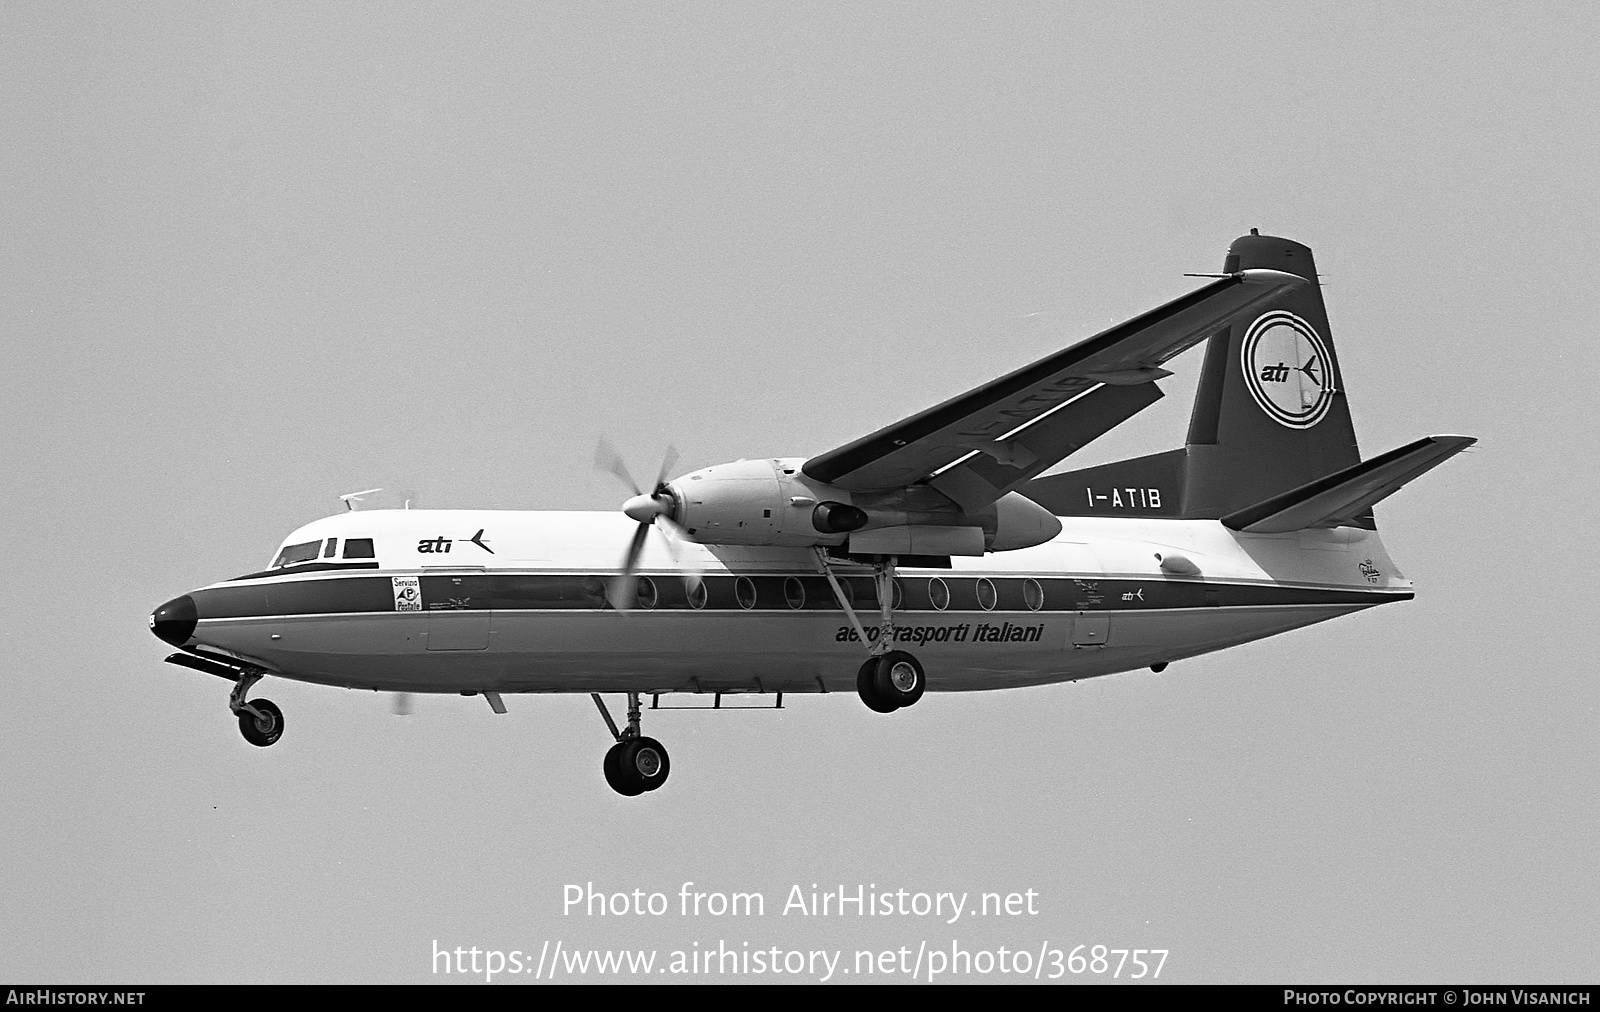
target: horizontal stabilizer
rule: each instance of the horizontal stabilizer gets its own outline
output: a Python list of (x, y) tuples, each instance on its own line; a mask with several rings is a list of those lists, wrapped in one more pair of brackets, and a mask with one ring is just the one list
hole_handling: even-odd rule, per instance
[(1419, 476), (1476, 442), (1474, 437), (1443, 435), (1427, 437), (1222, 517), (1221, 522), (1230, 529), (1254, 533), (1284, 533), (1319, 527), (1331, 527), (1352, 523), (1374, 505)]

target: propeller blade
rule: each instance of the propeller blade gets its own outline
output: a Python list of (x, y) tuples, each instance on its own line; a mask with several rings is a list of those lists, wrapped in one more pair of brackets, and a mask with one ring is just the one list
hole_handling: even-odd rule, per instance
[(682, 575), (686, 591), (693, 593), (696, 587), (703, 582), (703, 570), (698, 553), (686, 547), (691, 544), (687, 530), (668, 515), (662, 513), (656, 520), (664, 529), (669, 552)]
[(661, 490), (668, 475), (680, 456), (674, 446), (669, 445), (666, 449), (656, 480), (652, 488), (652, 495), (657, 494)]
[(636, 600), (637, 582), (636, 573), (638, 562), (651, 526), (649, 522), (638, 523), (625, 558), (621, 575), (609, 581), (608, 596), (614, 609), (624, 614), (631, 610)]
[(411, 694), (406, 692), (394, 692), (391, 697), (392, 711), (395, 715), (404, 716), (410, 715), (413, 711)]
[(620, 454), (607, 439), (602, 438), (597, 446), (595, 454), (595, 462), (597, 469), (610, 472), (617, 477), (637, 495), (643, 493), (629, 472)]

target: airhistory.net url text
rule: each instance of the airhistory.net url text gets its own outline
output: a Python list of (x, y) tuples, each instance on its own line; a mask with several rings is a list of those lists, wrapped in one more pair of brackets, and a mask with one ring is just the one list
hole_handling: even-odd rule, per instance
[(531, 949), (442, 948), (436, 939), (432, 945), (432, 974), (479, 975), (487, 982), (506, 977), (546, 981), (604, 975), (756, 976), (760, 975), (805, 976), (823, 983), (841, 976), (900, 976), (934, 983), (938, 978), (1000, 975), (1033, 980), (1055, 980), (1085, 974), (1110, 979), (1157, 979), (1170, 951), (1163, 949), (1113, 949), (1103, 945), (1080, 944), (1068, 951), (1043, 941), (1037, 948), (966, 949), (957, 940), (931, 947), (926, 941), (896, 949), (856, 950), (847, 956), (844, 950), (756, 948), (745, 942), (732, 946), (720, 939), (715, 948), (698, 944), (664, 953), (657, 949), (617, 950), (570, 948), (561, 940), (543, 942), (536, 957)]

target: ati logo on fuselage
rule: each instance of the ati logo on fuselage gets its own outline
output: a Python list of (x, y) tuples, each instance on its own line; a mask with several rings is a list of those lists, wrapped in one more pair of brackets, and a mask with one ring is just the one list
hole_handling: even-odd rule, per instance
[[(441, 536), (435, 538), (418, 540), (417, 553), (428, 554), (441, 554), (450, 552), (454, 540)], [(459, 539), (469, 543), (475, 545), (491, 555), (495, 554), (488, 541), (484, 536), (485, 530), (481, 529), (469, 539)]]
[(1312, 326), (1298, 316), (1284, 311), (1274, 311), (1262, 315), (1252, 323), (1241, 344), (1241, 370), (1253, 398), (1264, 413), (1284, 426), (1300, 429), (1313, 427), (1328, 413), (1335, 392), (1332, 381), (1331, 358), (1326, 346)]

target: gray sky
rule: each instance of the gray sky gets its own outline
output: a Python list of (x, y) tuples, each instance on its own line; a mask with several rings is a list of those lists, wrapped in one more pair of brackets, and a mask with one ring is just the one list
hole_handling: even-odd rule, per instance
[[(1227, 7), (1002, 5), (55, 5), (19, 3), (0, 10), (0, 412), (8, 561), (0, 605), (0, 979), (52, 982), (429, 981), (430, 946), (783, 947), (1105, 946), (1170, 949), (1164, 981), (1593, 981), (1597, 922), (1596, 579), (1586, 562), (1595, 503), (1597, 16), (1588, 5)], [(1031, 690), (937, 697), (886, 719), (844, 694), (796, 699), (783, 714), (661, 714), (646, 725), (673, 754), (672, 783), (649, 798), (618, 799), (600, 778), (606, 733), (586, 697), (512, 698), (499, 718), (478, 700), (426, 697), (402, 720), (381, 696), (281, 682), (260, 688), (287, 712), (284, 741), (264, 752), (240, 740), (220, 681), (166, 666), (145, 616), (171, 595), (257, 567), (291, 528), (337, 509), (336, 495), (381, 484), (433, 507), (614, 509), (624, 494), (591, 460), (603, 433), (645, 474), (674, 442), (684, 471), (740, 456), (809, 455), (835, 446), (1187, 291), (1250, 226), (1315, 248), (1363, 451), (1372, 455), (1428, 433), (1476, 434), (1482, 444), (1379, 507), (1386, 545), (1420, 590), (1416, 600), (1147, 673)], [(915, 919), (809, 922), (776, 914), (792, 883), (1038, 893), (1040, 915), (949, 926)], [(562, 917), (564, 884), (675, 894), (683, 881), (767, 894), (763, 920)], [(1181, 444), (1198, 362), (1189, 355), (1161, 404), (1072, 461), (1085, 465)]]

